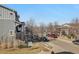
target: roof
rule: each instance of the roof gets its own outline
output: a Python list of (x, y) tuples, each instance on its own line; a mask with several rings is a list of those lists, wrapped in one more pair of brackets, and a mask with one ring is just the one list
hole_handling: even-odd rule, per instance
[(15, 13), (16, 19), (16, 21), (19, 21), (18, 17), (19, 19), (19, 17), (16, 11), (10, 8), (6, 7), (2, 5), (0, 5), (0, 7), (4, 8)]
[(1, 7), (13, 12), (17, 12), (16, 11), (10, 8), (6, 7), (2, 5), (0, 5), (0, 7)]
[[(79, 29), (79, 23), (67, 23), (63, 25), (62, 28), (66, 28), (67, 29), (68, 28)], [(65, 26), (64, 27), (64, 25), (65, 25)]]

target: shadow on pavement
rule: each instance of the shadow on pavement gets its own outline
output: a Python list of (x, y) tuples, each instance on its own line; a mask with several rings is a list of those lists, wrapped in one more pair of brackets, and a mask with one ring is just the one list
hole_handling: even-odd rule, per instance
[(56, 53), (54, 53), (52, 50), (51, 54), (75, 54), (75, 53), (65, 51)]

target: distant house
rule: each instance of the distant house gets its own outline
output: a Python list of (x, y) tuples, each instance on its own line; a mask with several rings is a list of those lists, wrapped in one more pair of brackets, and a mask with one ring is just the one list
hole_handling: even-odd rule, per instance
[(20, 24), (21, 22), (19, 20), (19, 16), (15, 10), (5, 7), (1, 5), (0, 6), (0, 43), (1, 41), (1, 40), (6, 41), (8, 39), (12, 40), (11, 39), (10, 37), (14, 36), (13, 37), (14, 41), (16, 38), (16, 26)]
[(63, 25), (62, 24), (61, 31), (63, 31), (67, 34), (72, 34), (70, 33), (77, 35), (79, 35), (79, 23), (68, 23)]

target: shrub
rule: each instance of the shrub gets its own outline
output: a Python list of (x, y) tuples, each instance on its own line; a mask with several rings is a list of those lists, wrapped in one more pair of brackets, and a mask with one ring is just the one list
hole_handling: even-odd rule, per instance
[(18, 48), (26, 48), (28, 46), (23, 45), (19, 45)]
[(74, 38), (75, 38), (75, 35), (73, 34), (68, 34), (70, 35), (66, 35), (69, 39)]

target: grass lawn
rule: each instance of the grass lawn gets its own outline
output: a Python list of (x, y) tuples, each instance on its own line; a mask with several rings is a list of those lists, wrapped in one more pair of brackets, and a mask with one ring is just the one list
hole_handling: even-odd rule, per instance
[(46, 48), (45, 47), (45, 46), (39, 43), (34, 43), (36, 44), (32, 44), (34, 45), (30, 48), (23, 48), (11, 49), (0, 49), (0, 54), (36, 54), (42, 51), (50, 51)]
[(16, 49), (2, 49), (0, 50), (0, 54), (33, 54), (41, 51), (40, 48), (36, 47), (37, 48), (28, 48)]

